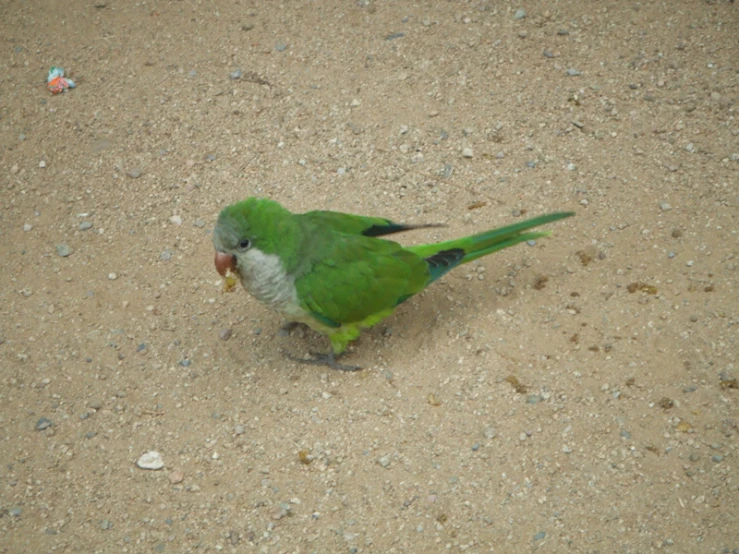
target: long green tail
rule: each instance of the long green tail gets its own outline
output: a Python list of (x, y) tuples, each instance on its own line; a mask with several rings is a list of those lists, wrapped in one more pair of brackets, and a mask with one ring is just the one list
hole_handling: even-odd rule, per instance
[(557, 212), (536, 217), (518, 223), (462, 238), (439, 243), (405, 247), (409, 250), (424, 258), (428, 263), (432, 281), (437, 279), (456, 266), (470, 262), (481, 257), (526, 241), (551, 235), (551, 231), (528, 231), (531, 229), (549, 223), (573, 216), (575, 212)]

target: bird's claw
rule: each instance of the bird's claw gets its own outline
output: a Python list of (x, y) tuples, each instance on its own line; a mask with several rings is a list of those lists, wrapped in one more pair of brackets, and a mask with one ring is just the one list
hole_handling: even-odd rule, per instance
[(287, 357), (293, 361), (300, 363), (312, 365), (325, 366), (335, 370), (351, 372), (363, 369), (359, 366), (341, 364), (336, 361), (336, 357), (333, 352), (327, 354), (312, 352), (310, 353), (312, 358), (304, 359), (306, 358), (298, 358), (288, 354)]

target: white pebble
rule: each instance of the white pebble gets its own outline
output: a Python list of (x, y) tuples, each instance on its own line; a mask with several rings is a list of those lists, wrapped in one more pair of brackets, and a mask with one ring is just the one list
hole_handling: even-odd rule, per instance
[(584, 206), (587, 206), (589, 203), (587, 199), (581, 199), (579, 203)]
[(46, 162), (43, 160), (42, 159), (39, 163), (39, 168), (46, 168)]
[(179, 225), (182, 224), (182, 218), (178, 215), (174, 215), (169, 218), (169, 221), (173, 224)]
[(113, 272), (112, 272), (108, 274), (108, 279), (111, 280), (116, 280), (117, 278), (117, 274)]
[(462, 150), (462, 157), (467, 158), (472, 158), (474, 154), (472, 149), (468, 147), (467, 147)]
[(149, 451), (140, 456), (136, 463), (139, 468), (149, 470), (159, 470), (164, 467), (164, 463), (160, 453), (153, 451)]
[(567, 165), (567, 170), (570, 171), (575, 171), (577, 168), (575, 164), (571, 162)]
[(26, 232), (28, 232), (32, 230), (33, 229), (33, 225), (27, 223), (23, 225), (23, 230)]

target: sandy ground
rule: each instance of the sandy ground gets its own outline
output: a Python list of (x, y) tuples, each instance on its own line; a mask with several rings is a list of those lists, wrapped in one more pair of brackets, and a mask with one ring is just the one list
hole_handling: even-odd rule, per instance
[[(9, 0), (0, 4), (0, 175), (0, 276), (0, 552), (585, 552), (739, 553), (738, 424), (739, 234), (739, 10), (731, 2), (425, 2), (333, 1), (239, 2), (80, 0), (55, 3)], [(576, 210), (577, 217), (551, 225), (553, 237), (496, 254), (448, 275), (356, 342), (345, 360), (366, 367), (355, 375), (296, 364), (285, 357), (328, 348), (324, 338), (309, 332), (280, 333), (281, 320), (243, 292), (224, 294), (214, 267), (210, 233), (220, 208), (251, 195), (270, 196), (295, 211), (329, 209), (446, 225), (398, 237), (407, 244), (459, 237), (549, 211)], [(63, 66), (79, 86), (53, 97), (43, 84), (51, 65)], [(157, 471), (137, 468), (139, 455), (159, 451), (165, 467)]]

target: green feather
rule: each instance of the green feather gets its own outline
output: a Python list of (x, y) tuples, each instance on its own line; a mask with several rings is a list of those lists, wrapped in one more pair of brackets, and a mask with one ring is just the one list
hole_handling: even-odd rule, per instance
[(432, 273), (431, 283), (458, 265), (465, 264), (492, 253), (526, 241), (533, 240), (543, 237), (550, 236), (551, 232), (543, 231), (525, 232), (535, 227), (573, 216), (575, 212), (557, 212), (529, 219), (518, 223), (462, 238), (434, 244), (405, 247), (410, 251), (428, 260), (441, 252), (447, 251), (462, 250), (464, 254), (458, 261)]
[(298, 215), (296, 217), (312, 224), (330, 228), (340, 232), (355, 235), (361, 235), (369, 237), (377, 237), (415, 229), (435, 227), (441, 227), (441, 224), (421, 224), (413, 225), (394, 222), (388, 219), (362, 216), (331, 211), (313, 211)]

